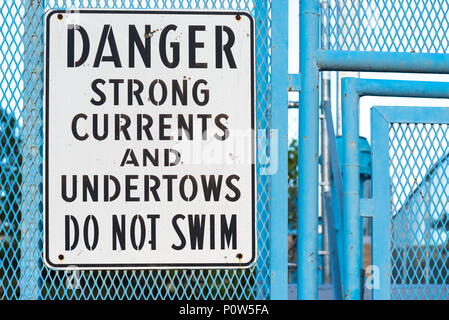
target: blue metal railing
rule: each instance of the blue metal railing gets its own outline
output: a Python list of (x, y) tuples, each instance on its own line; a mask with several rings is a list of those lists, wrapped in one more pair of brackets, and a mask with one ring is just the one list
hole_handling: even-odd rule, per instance
[[(300, 2), (300, 59), (301, 89), (299, 103), (299, 120), (298, 197), (299, 201), (298, 218), (298, 258), (302, 263), (302, 268), (298, 269), (298, 282), (302, 284), (298, 288), (298, 299), (317, 299), (317, 276), (318, 272), (316, 264), (317, 251), (318, 181), (317, 147), (318, 143), (318, 81), (319, 71), (365, 71), (388, 72), (437, 73), (449, 73), (449, 67), (445, 62), (449, 59), (447, 54), (413, 53), (409, 52), (393, 53), (397, 50), (386, 50), (394, 52), (363, 52), (350, 50), (359, 50), (364, 41), (371, 41), (360, 37), (359, 29), (366, 31), (367, 28), (360, 19), (359, 13), (368, 8), (363, 1), (355, 10), (341, 10), (340, 4), (335, 4), (337, 12), (335, 21), (338, 44), (341, 35), (347, 45), (343, 48), (350, 51), (328, 51), (319, 49), (319, 36), (318, 27), (320, 11), (318, 0), (305, 0)], [(343, 179), (344, 197), (343, 203), (344, 263), (343, 270), (344, 298), (349, 299), (361, 299), (361, 284), (360, 275), (361, 265), (359, 185), (358, 160), (358, 111), (343, 115), (344, 138), (352, 144), (345, 144), (345, 155)], [(354, 8), (353, 1), (342, 4), (345, 9)], [(417, 10), (418, 19), (430, 19), (423, 16), (423, 11)], [(399, 96), (400, 92), (391, 90), (391, 95)], [(391, 32), (395, 31), (398, 26), (390, 26)], [(382, 10), (395, 12), (394, 10), (383, 7)], [(344, 101), (352, 98), (342, 95)], [(373, 38), (375, 42), (382, 39)], [(385, 40), (382, 44), (389, 44)], [(338, 50), (343, 49), (337, 46)], [(344, 87), (343, 92), (347, 93)], [(423, 31), (418, 29), (418, 33)]]

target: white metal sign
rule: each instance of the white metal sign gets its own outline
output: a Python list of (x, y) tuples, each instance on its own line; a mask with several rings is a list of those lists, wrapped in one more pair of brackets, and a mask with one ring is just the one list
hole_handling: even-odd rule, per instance
[(244, 268), (254, 264), (256, 256), (255, 178), (254, 23), (250, 15), (242, 12), (200, 11), (144, 11), (80, 10), (76, 11), (51, 11), (46, 14), (44, 193), (44, 256), (47, 266), (58, 269), (177, 268)]

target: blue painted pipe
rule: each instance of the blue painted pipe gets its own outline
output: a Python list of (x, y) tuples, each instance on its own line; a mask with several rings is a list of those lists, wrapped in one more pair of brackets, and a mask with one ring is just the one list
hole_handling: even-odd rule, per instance
[(441, 54), (386, 52), (371, 52), (349, 51), (343, 51), (323, 50), (321, 49), (317, 51), (317, 62), (321, 71), (351, 71), (396, 72), (419, 73), (432, 73), (445, 74), (449, 73), (449, 54)]
[(365, 96), (369, 95), (380, 96), (413, 97), (438, 98), (448, 98), (449, 92), (449, 83), (445, 82), (418, 81), (396, 80), (361, 79), (354, 79), (352, 81), (354, 88), (359, 96)]
[(355, 78), (344, 78), (341, 83), (342, 93), (342, 106), (343, 144), (343, 230), (343, 285), (344, 289), (343, 293), (344, 299), (361, 299), (360, 277), (362, 265), (361, 252), (361, 223), (359, 203), (360, 177), (358, 144), (359, 142), (359, 109), (353, 106), (358, 106), (359, 96), (354, 87)]
[[(288, 122), (288, 89), (289, 85), (288, 76), (288, 40), (285, 36), (288, 32), (288, 0), (278, 0), (273, 2), (271, 10), (272, 26), (271, 32), (272, 36), (272, 65), (277, 67), (272, 69), (272, 93), (271, 132), (270, 139), (278, 139), (273, 143), (278, 143), (278, 150), (277, 154), (271, 153), (272, 160), (270, 162), (270, 166), (272, 170), (270, 194), (271, 207), (270, 222), (270, 264), (271, 272), (270, 299), (280, 300), (284, 300), (288, 299), (288, 266), (286, 262), (288, 259), (288, 186), (285, 182), (288, 177), (288, 126), (284, 125)], [(277, 156), (277, 161), (272, 159)]]
[(313, 300), (318, 298), (318, 178), (318, 156), (319, 134), (319, 73), (316, 61), (316, 53), (319, 47), (319, 15), (320, 9), (318, 0), (300, 0), (300, 56), (301, 90), (299, 100), (299, 119), (298, 142), (299, 151), (298, 158), (298, 201), (297, 254), (298, 267), (297, 272), (298, 284), (297, 299)]

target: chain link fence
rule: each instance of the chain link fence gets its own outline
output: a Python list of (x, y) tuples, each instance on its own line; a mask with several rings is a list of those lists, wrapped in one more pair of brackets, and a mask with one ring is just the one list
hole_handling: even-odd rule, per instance
[(269, 223), (270, 213), (269, 177), (257, 174), (257, 240), (258, 252), (257, 263), (248, 270), (123, 270), (63, 272), (48, 269), (42, 262), (42, 241), (43, 237), (42, 218), (42, 184), (43, 140), (42, 136), (43, 44), (43, 16), (46, 10), (55, 9), (99, 8), (106, 9), (156, 9), (243, 10), (253, 14), (256, 24), (257, 129), (264, 131), (270, 128), (270, 54), (271, 2), (255, 0), (236, 1), (232, 0), (145, 1), (139, 0), (58, 0), (41, 1), (23, 0), (0, 0), (0, 66), (3, 74), (0, 83), (1, 92), (0, 127), (1, 144), (0, 149), (0, 175), (1, 179), (0, 200), (0, 299), (228, 299), (268, 299), (270, 295), (270, 227)]
[(392, 299), (449, 299), (448, 285), (449, 281), (448, 266), (448, 241), (449, 221), (447, 215), (449, 194), (448, 183), (448, 124), (402, 124), (392, 123), (390, 127), (390, 162), (391, 204), (392, 208), (391, 223)]

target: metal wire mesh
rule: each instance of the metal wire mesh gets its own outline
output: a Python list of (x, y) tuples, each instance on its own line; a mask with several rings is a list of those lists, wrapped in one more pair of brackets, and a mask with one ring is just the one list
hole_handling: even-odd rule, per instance
[(324, 10), (323, 14), (328, 18), (330, 31), (329, 38), (330, 49), (337, 50), (370, 51), (408, 52), (435, 53), (447, 53), (449, 44), (448, 37), (449, 22), (447, 18), (449, 10), (449, 3), (443, 0), (327, 0), (322, 2)]
[(87, 8), (172, 9), (216, 9), (243, 10), (251, 12), (256, 19), (257, 129), (269, 130), (270, 122), (270, 26), (270, 1), (248, 0), (241, 1), (229, 0), (150, 0), (146, 1), (138, 0), (48, 0), (41, 6), (39, 1), (0, 0), (0, 67), (2, 71), (0, 107), (0, 175), (1, 179), (0, 202), (0, 299), (231, 299), (266, 299), (270, 297), (269, 230), (269, 177), (258, 174), (257, 223), (258, 259), (256, 265), (247, 270), (174, 270), (168, 271), (134, 270), (84, 271), (68, 272), (52, 271), (42, 264), (42, 104), (43, 36), (42, 19), (45, 9)]
[[(449, 299), (448, 287), (449, 281), (447, 259), (447, 234), (449, 226), (446, 222), (447, 180), (446, 176), (447, 158), (447, 126), (427, 124), (390, 124), (390, 164), (392, 217), (390, 226), (392, 251), (391, 256), (392, 269), (391, 278), (392, 286), (391, 299)], [(326, 32), (322, 35), (330, 50), (435, 53), (448, 53), (449, 3), (443, 0), (322, 0), (322, 26)]]
[(392, 211), (391, 222), (391, 255), (392, 271), (391, 275), (392, 287), (391, 295), (393, 299), (449, 299), (449, 280), (447, 252), (448, 244), (449, 221), (447, 215), (449, 195), (449, 165), (448, 160), (449, 145), (448, 140), (449, 126), (445, 124), (396, 124), (390, 124), (390, 158), (391, 200)]

